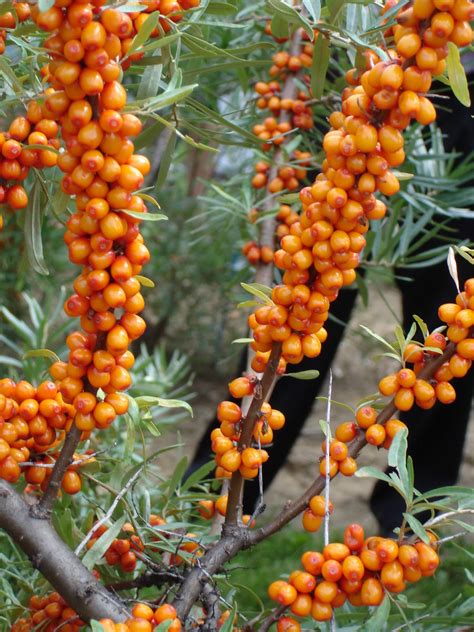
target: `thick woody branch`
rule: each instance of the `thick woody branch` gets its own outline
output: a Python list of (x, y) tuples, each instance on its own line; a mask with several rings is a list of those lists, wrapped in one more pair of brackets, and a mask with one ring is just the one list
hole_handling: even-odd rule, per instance
[(58, 535), (49, 521), (31, 515), (31, 510), (18, 493), (5, 481), (0, 478), (0, 528), (4, 529), (28, 557), (33, 566), (44, 576), (83, 620), (110, 618), (118, 622), (125, 620), (127, 616), (126, 608), (106, 590)]
[[(262, 378), (257, 387), (244, 421), (238, 448), (242, 450), (251, 445), (255, 426), (259, 419), (262, 404), (269, 399), (276, 378), (276, 374), (281, 354), (281, 343), (274, 343), (268, 363)], [(236, 524), (239, 516), (244, 479), (238, 470), (232, 476), (229, 490), (225, 524), (229, 525)]]

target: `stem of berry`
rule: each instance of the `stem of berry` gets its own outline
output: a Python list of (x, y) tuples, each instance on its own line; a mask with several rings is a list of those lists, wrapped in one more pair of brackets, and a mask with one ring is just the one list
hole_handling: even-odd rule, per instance
[[(267, 367), (258, 386), (256, 389), (244, 421), (238, 447), (240, 451), (250, 446), (255, 426), (260, 414), (261, 405), (269, 399), (275, 382), (279, 362), (281, 354), (281, 344), (275, 343), (273, 346)], [(233, 525), (237, 524), (240, 514), (242, 493), (244, 484), (244, 479), (238, 470), (232, 476), (229, 491), (225, 525)]]
[(61, 487), (61, 483), (67, 468), (73, 460), (73, 456), (80, 441), (82, 432), (74, 423), (66, 436), (64, 444), (54, 467), (46, 490), (38, 503), (32, 507), (30, 514), (35, 518), (40, 519), (50, 519), (54, 503)]
[[(308, 504), (311, 497), (319, 494), (325, 489), (326, 481), (325, 476), (319, 476), (296, 501), (291, 502), (287, 504), (274, 520), (249, 534), (250, 546), (252, 546), (272, 535), (281, 529), (289, 522), (303, 511)], [(430, 360), (419, 374), (419, 379), (429, 380), (443, 364), (451, 358), (456, 351), (456, 343), (449, 343), (443, 353)], [(386, 407), (381, 411), (377, 417), (377, 423), (383, 425), (397, 413), (393, 398)], [(349, 456), (356, 458), (360, 452), (367, 443), (364, 432), (351, 442), (349, 449)]]

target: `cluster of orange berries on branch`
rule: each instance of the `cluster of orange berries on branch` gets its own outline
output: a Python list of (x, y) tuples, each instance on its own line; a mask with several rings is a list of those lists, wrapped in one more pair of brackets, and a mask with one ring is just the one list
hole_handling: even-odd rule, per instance
[(53, 632), (59, 629), (65, 632), (78, 632), (84, 627), (85, 622), (81, 620), (73, 609), (68, 606), (64, 600), (56, 591), (46, 596), (40, 597), (35, 595), (30, 598), (29, 605), (31, 613), (28, 618), (22, 618), (16, 621), (11, 628), (11, 632), (29, 632), (40, 629), (45, 632)]
[[(129, 523), (125, 523), (122, 528), (122, 531), (126, 537), (115, 539), (104, 554), (104, 558), (108, 565), (113, 566), (118, 565), (123, 572), (131, 572), (135, 570), (137, 563), (137, 557), (136, 552), (142, 552), (144, 549), (144, 545), (140, 537), (136, 535), (133, 526)], [(93, 536), (87, 543), (87, 549), (92, 548), (96, 542), (108, 529), (105, 525), (100, 525), (94, 532)], [(155, 516), (150, 516), (150, 524), (153, 525)]]
[[(423, 577), (428, 577), (434, 574), (439, 564), (435, 536), (430, 534), (431, 542), (400, 543), (392, 539), (375, 536), (366, 538), (363, 527), (358, 524), (350, 524), (344, 529), (344, 542), (333, 542), (326, 545), (322, 551), (307, 551), (301, 556), (302, 570), (296, 570), (289, 576), (288, 581), (280, 580), (273, 582), (268, 589), (270, 598), (289, 608), (292, 614), (301, 617), (311, 616), (317, 621), (329, 621), (335, 609), (340, 607), (347, 601), (354, 606), (379, 606), (386, 592), (399, 593), (406, 589), (407, 583), (417, 582)], [(276, 630), (298, 632), (301, 628), (299, 622), (292, 617), (281, 617)]]
[(29, 18), (30, 14), (30, 5), (26, 2), (18, 2), (17, 0), (13, 0), (12, 4), (13, 10), (4, 12), (0, 15), (0, 55), (5, 52), (6, 45), (7, 29), (14, 29), (18, 21), (19, 22), (23, 22)]
[[(140, 282), (136, 277), (151, 257), (139, 231), (140, 215), (147, 212), (145, 203), (137, 193), (150, 169), (148, 158), (134, 153), (134, 143), (129, 139), (140, 133), (142, 126), (138, 117), (122, 111), (127, 101), (127, 94), (119, 79), (121, 73), (119, 59), (127, 53), (134, 36), (149, 13), (129, 14), (110, 8), (101, 9), (102, 3), (58, 2), (46, 12), (32, 12), (36, 24), (52, 34), (44, 41), (52, 61), (42, 70), (51, 87), (45, 93), (45, 106), (54, 113), (59, 121), (66, 149), (58, 158), (58, 166), (64, 173), (61, 184), (63, 191), (75, 197), (76, 211), (68, 220), (64, 238), (69, 250), (69, 259), (82, 268), (74, 283), (75, 293), (66, 300), (64, 308), (68, 316), (80, 318), (81, 330), (68, 336), (69, 357), (67, 363), (56, 363), (51, 369), (66, 402), (73, 404), (76, 410), (75, 424), (82, 431), (108, 427), (116, 416), (127, 412), (128, 400), (121, 392), (131, 385), (129, 370), (136, 360), (128, 348), (130, 343), (142, 335), (147, 324), (139, 314), (145, 307)], [(147, 9), (171, 13), (193, 3), (152, 2)], [(95, 393), (100, 387), (106, 395), (103, 401), (98, 401)]]
[[(51, 117), (51, 113), (34, 101), (28, 104), (26, 116), (18, 116), (10, 123), (7, 133), (0, 132), (0, 205), (5, 204), (7, 208), (15, 211), (26, 207), (28, 200), (28, 196), (22, 184), (27, 177), (31, 167), (39, 168), (54, 167), (57, 162), (57, 151), (61, 143), (57, 137), (59, 126)], [(0, 231), (3, 227), (3, 219), (0, 215)], [(39, 150), (38, 146), (45, 147)]]
[[(275, 194), (285, 190), (294, 191), (299, 188), (300, 182), (306, 179), (307, 175), (307, 167), (310, 165), (311, 153), (295, 150), (293, 153), (293, 162), (278, 167), (276, 175), (269, 181), (268, 176), (271, 167), (270, 163), (263, 161), (258, 161), (255, 166), (256, 175), (252, 179), (251, 183), (254, 188), (258, 189), (266, 187), (269, 193)], [(279, 123), (273, 118), (268, 118), (264, 123), (269, 126), (280, 126), (284, 123)]]
[[(23, 472), (27, 483), (40, 486), (44, 490), (52, 469), (44, 466), (55, 462), (55, 457), (50, 451), (61, 444), (64, 434), (69, 430), (73, 422), (75, 411), (74, 407), (64, 401), (57, 382), (44, 381), (36, 387), (24, 380), (15, 383), (11, 378), (0, 379), (0, 477), (12, 483), (17, 482)], [(67, 493), (75, 493), (81, 489), (81, 479), (73, 462), (66, 472), (62, 484), (63, 490)], [(76, 460), (82, 462), (82, 457), (78, 455)], [(33, 465), (21, 465), (33, 462)]]
[(170, 604), (166, 603), (154, 609), (145, 603), (136, 603), (132, 609), (132, 617), (123, 623), (115, 623), (109, 619), (100, 619), (104, 632), (152, 632), (158, 626), (164, 622), (169, 622), (168, 632), (180, 632), (182, 628), (181, 622), (177, 616), (176, 609)]
[[(259, 469), (269, 458), (267, 451), (261, 447), (273, 443), (273, 432), (283, 427), (285, 420), (283, 413), (271, 407), (268, 402), (262, 403), (257, 423), (254, 428), (252, 438), (254, 445), (246, 447), (242, 450), (238, 448), (244, 416), (242, 409), (238, 404), (230, 401), (221, 401), (217, 409), (217, 417), (220, 423), (220, 427), (213, 430), (211, 434), (211, 447), (215, 455), (216, 467), (216, 478), (230, 478), (233, 472), (239, 471), (244, 478), (253, 479), (258, 476)], [(252, 378), (243, 377), (234, 379), (229, 385), (229, 390), (232, 396), (239, 399), (253, 394), (256, 382)]]
[(269, 264), (273, 262), (274, 250), (269, 246), (264, 245), (260, 246), (254, 241), (248, 241), (243, 245), (242, 250), (243, 255), (247, 258), (248, 262), (252, 265), (256, 265), (259, 263), (265, 264)]
[[(395, 25), (386, 36), (393, 36), (397, 48), (388, 50), (388, 60), (381, 60), (371, 51), (366, 54), (366, 71), (351, 70), (345, 75), (349, 84), (343, 91), (341, 111), (333, 112), (329, 118), (331, 128), (324, 137), (323, 146), (325, 154), (322, 170), (311, 187), (304, 187), (300, 193), (302, 208), (298, 221), (292, 221), (274, 256), (274, 264), (284, 272), (282, 285), (275, 287), (272, 298), (275, 306), (259, 308), (249, 319), (254, 338), (253, 351), (268, 353), (275, 343), (283, 343), (282, 355), (287, 362), (299, 363), (304, 356), (314, 357), (319, 354), (321, 340), (325, 335), (323, 325), (328, 315), (329, 303), (335, 300), (340, 289), (354, 282), (360, 254), (366, 243), (364, 235), (369, 227), (369, 221), (384, 218), (387, 206), (374, 194), (393, 195), (399, 191), (399, 181), (390, 168), (400, 166), (405, 159), (403, 131), (413, 119), (425, 126), (435, 120), (436, 112), (431, 102), (425, 95), (430, 89), (433, 74), (444, 64), (429, 66), (426, 62), (426, 45), (421, 48), (420, 53), (408, 51), (403, 45), (406, 38), (424, 38), (429, 31), (425, 26), (428, 19), (439, 37), (439, 26), (447, 13), (430, 0), (416, 0), (410, 10), (414, 17), (410, 26)], [(473, 11), (473, 5), (465, 0), (456, 0), (451, 6), (456, 18), (468, 19)], [(442, 46), (434, 49), (436, 58), (444, 62), (449, 32)], [(403, 37), (398, 38), (399, 29), (408, 29)], [(405, 18), (403, 13), (397, 17), (403, 22)]]
[[(394, 396), (394, 404), (399, 410), (406, 411), (411, 409), (414, 404), (424, 409), (432, 408), (437, 401), (446, 404), (454, 402), (456, 398), (456, 391), (451, 382), (454, 378), (463, 378), (471, 368), (474, 357), (474, 277), (465, 282), (464, 291), (457, 295), (455, 302), (441, 305), (438, 311), (438, 316), (447, 326), (446, 332), (436, 331), (427, 336), (423, 345), (409, 344), (405, 350), (405, 364), (412, 364), (413, 368), (403, 368), (397, 373), (386, 376), (379, 382), (379, 390), (383, 396)], [(430, 380), (420, 379), (418, 375), (428, 361), (443, 352), (450, 342), (456, 345), (455, 353), (438, 368)]]
[[(219, 514), (224, 517), (226, 516), (228, 500), (228, 494), (224, 494), (219, 496), (215, 502), (211, 500), (203, 500), (198, 502), (198, 511), (201, 517), (206, 520), (212, 519), (217, 512)], [(251, 527), (255, 527), (255, 519), (253, 522), (250, 514), (242, 514), (242, 525), (248, 525)]]

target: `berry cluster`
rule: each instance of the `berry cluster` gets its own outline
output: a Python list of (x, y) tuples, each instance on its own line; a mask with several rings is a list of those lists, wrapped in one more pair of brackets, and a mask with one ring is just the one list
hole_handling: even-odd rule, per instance
[[(358, 524), (349, 524), (344, 531), (344, 542), (332, 542), (325, 546), (322, 552), (314, 551), (306, 551), (300, 559), (304, 570), (296, 570), (289, 576), (288, 581), (278, 580), (272, 583), (268, 589), (269, 597), (280, 604), (289, 607), (292, 614), (301, 617), (311, 616), (318, 621), (327, 621), (331, 619), (334, 609), (342, 606), (347, 600), (354, 606), (379, 606), (386, 592), (397, 593), (404, 591), (407, 583), (416, 582), (422, 578), (433, 575), (439, 564), (439, 558), (436, 550), (435, 537), (431, 533), (432, 540), (429, 545), (421, 541), (410, 544), (376, 536), (365, 538), (363, 527)], [(284, 616), (278, 621), (277, 630), (297, 632), (301, 629), (299, 622), (291, 617)]]
[[(123, 572), (131, 572), (135, 570), (137, 563), (137, 559), (136, 552), (140, 552), (144, 550), (144, 546), (140, 537), (136, 535), (133, 526), (129, 523), (125, 523), (121, 529), (126, 537), (115, 539), (105, 553), (104, 557), (108, 565), (112, 566), (119, 565)], [(92, 548), (96, 542), (109, 528), (104, 525), (100, 525), (96, 530), (92, 538), (88, 541), (87, 546), (88, 549)], [(156, 516), (150, 516), (150, 525), (155, 523), (151, 520)]]
[[(21, 465), (35, 459), (39, 464), (23, 467), (27, 483), (44, 486), (50, 472), (49, 468), (41, 467), (46, 461), (44, 453), (59, 444), (63, 434), (72, 426), (75, 409), (64, 401), (56, 382), (44, 381), (36, 387), (23, 379), (17, 383), (8, 378), (0, 379), (0, 477), (13, 483), (19, 479), (22, 472)], [(80, 490), (80, 478), (73, 465), (63, 480), (63, 489), (70, 494)]]
[[(425, 126), (436, 119), (436, 111), (426, 95), (430, 88), (433, 74), (443, 72), (448, 40), (463, 46), (471, 41), (472, 35), (468, 22), (474, 12), (473, 5), (466, 0), (446, 1), (416, 0), (409, 9), (399, 11), (396, 24), (385, 35), (394, 39), (395, 48), (388, 51), (388, 59), (382, 60), (372, 52), (366, 53), (366, 70), (351, 69), (345, 76), (349, 85), (343, 90), (341, 111), (333, 112), (329, 118), (331, 128), (324, 137), (323, 147), (325, 154), (321, 172), (312, 186), (303, 188), (300, 194), (302, 210), (298, 220), (291, 223), (274, 256), (275, 265), (283, 271), (283, 285), (278, 288), (279, 295), (272, 297), (275, 304), (273, 317), (265, 322), (253, 321), (254, 351), (268, 352), (275, 342), (283, 342), (283, 357), (287, 362), (298, 363), (306, 355), (310, 357), (317, 355), (320, 341), (317, 336), (329, 312), (319, 306), (336, 300), (340, 288), (354, 282), (360, 254), (366, 243), (364, 235), (368, 229), (369, 221), (385, 217), (386, 205), (374, 196), (378, 192), (388, 197), (398, 192), (400, 183), (390, 168), (400, 166), (405, 158), (403, 132), (413, 119)], [(452, 30), (443, 31), (447, 23), (452, 23)], [(417, 43), (417, 47), (406, 46), (407, 42)], [(459, 37), (461, 30), (465, 35), (465, 40)], [(315, 301), (319, 309), (312, 309)], [(437, 44), (430, 49), (429, 42)]]
[[(307, 130), (313, 128), (313, 120), (311, 107), (305, 103), (309, 100), (309, 90), (292, 87), (290, 95), (288, 89), (288, 74), (297, 75), (303, 86), (309, 81), (308, 75), (299, 74), (301, 70), (310, 67), (312, 62), (313, 44), (301, 42), (298, 46), (299, 54), (292, 54), (285, 50), (277, 52), (273, 57), (274, 64), (270, 70), (270, 76), (274, 78), (267, 83), (258, 81), (254, 88), (258, 96), (255, 104), (259, 110), (269, 110), (270, 115), (253, 127), (253, 132), (262, 142), (261, 149), (266, 152), (278, 149), (290, 138), (289, 134), (297, 128)], [(272, 195), (285, 191), (296, 191), (307, 176), (307, 169), (310, 164), (311, 153), (297, 150), (288, 155), (276, 150), (269, 161), (259, 160), (255, 166), (255, 173), (250, 184), (257, 190), (264, 189)], [(268, 245), (260, 246), (252, 241), (243, 246), (243, 252), (251, 264), (273, 262), (273, 248)], [(271, 36), (271, 28), (267, 25), (266, 32)]]
[[(255, 447), (245, 447), (242, 451), (237, 447), (240, 438), (243, 415), (241, 407), (236, 403), (229, 401), (221, 401), (217, 409), (217, 417), (220, 422), (220, 427), (213, 430), (211, 434), (212, 448), (217, 466), (216, 471), (216, 478), (230, 478), (233, 472), (239, 471), (242, 476), (247, 479), (256, 479), (260, 466), (269, 459), (266, 449), (259, 447), (271, 444), (273, 440), (273, 431), (282, 428), (285, 422), (285, 417), (280, 411), (271, 408), (270, 404), (262, 403), (259, 419), (255, 426), (253, 433), (253, 440)], [(236, 398), (241, 398), (252, 394), (255, 382), (245, 376), (234, 380), (229, 385), (229, 392)]]
[[(128, 372), (134, 363), (134, 356), (128, 349), (129, 343), (143, 334), (146, 324), (140, 314), (144, 307), (140, 282), (135, 278), (150, 257), (139, 230), (140, 214), (147, 212), (144, 201), (137, 193), (151, 167), (147, 158), (134, 153), (132, 138), (141, 132), (141, 122), (133, 115), (122, 112), (127, 100), (126, 91), (118, 80), (121, 73), (119, 59), (127, 53), (134, 35), (148, 17), (148, 13), (130, 14), (109, 8), (100, 9), (102, 3), (58, 2), (46, 12), (33, 11), (32, 16), (38, 26), (52, 34), (44, 41), (52, 59), (42, 70), (51, 87), (45, 92), (45, 105), (59, 120), (66, 149), (58, 158), (58, 166), (64, 173), (61, 184), (63, 191), (75, 197), (76, 212), (69, 218), (64, 238), (69, 250), (69, 259), (82, 268), (74, 283), (75, 293), (66, 300), (64, 308), (68, 316), (80, 318), (81, 329), (68, 336), (69, 362), (53, 364), (52, 373), (60, 382), (60, 389), (65, 401), (76, 408), (75, 424), (82, 431), (108, 427), (117, 415), (127, 411), (128, 399), (118, 392), (127, 389), (132, 382)], [(99, 403), (95, 393), (99, 387), (107, 394)]]
[(18, 2), (17, 0), (13, 0), (12, 5), (13, 11), (2, 12), (0, 16), (0, 55), (4, 53), (6, 45), (7, 29), (14, 29), (17, 22), (23, 22), (29, 18), (30, 14), (30, 5), (25, 2)]
[[(427, 336), (422, 346), (411, 342), (405, 351), (405, 363), (413, 364), (413, 368), (403, 368), (397, 373), (386, 376), (379, 382), (379, 390), (383, 396), (394, 396), (394, 403), (397, 409), (404, 411), (410, 410), (414, 404), (424, 409), (432, 408), (437, 401), (446, 404), (454, 402), (456, 398), (456, 390), (450, 382), (454, 378), (464, 377), (471, 367), (474, 356), (474, 277), (466, 281), (463, 292), (457, 295), (455, 303), (447, 303), (440, 306), (438, 312), (439, 317), (447, 326), (446, 333), (436, 331)], [(437, 370), (430, 381), (418, 378), (418, 374), (422, 371), (428, 358), (432, 358), (444, 351), (449, 342), (456, 344), (455, 353)]]
[(168, 632), (180, 632), (182, 629), (181, 623), (177, 616), (175, 608), (171, 605), (166, 603), (155, 609), (144, 603), (137, 603), (132, 610), (132, 617), (124, 623), (115, 623), (109, 619), (105, 619), (99, 620), (105, 632), (151, 632), (159, 625), (164, 622), (171, 622), (167, 628)]
[(85, 624), (78, 616), (74, 610), (69, 607), (58, 593), (54, 592), (42, 598), (35, 595), (30, 598), (29, 605), (31, 612), (30, 618), (22, 618), (16, 621), (11, 628), (11, 632), (29, 632), (40, 629), (44, 632), (54, 632), (59, 629), (65, 632), (79, 632)]
[[(0, 205), (6, 204), (8, 209), (15, 211), (26, 207), (29, 197), (21, 183), (26, 179), (32, 167), (39, 168), (54, 167), (57, 162), (57, 151), (60, 145), (60, 141), (57, 137), (59, 126), (51, 117), (51, 114), (34, 101), (28, 104), (26, 116), (18, 116), (11, 123), (7, 133), (0, 132)], [(3, 218), (0, 214), (0, 232), (3, 227)], [(38, 149), (44, 145), (45, 149)]]
[[(209, 520), (213, 518), (216, 512), (224, 517), (226, 516), (228, 500), (228, 494), (220, 495), (215, 502), (211, 500), (203, 500), (198, 502), (198, 511), (201, 517), (206, 520)], [(243, 525), (249, 525), (251, 528), (255, 526), (255, 521), (252, 521), (250, 514), (244, 514), (242, 517), (242, 521)], [(232, 473), (227, 472), (223, 474), (228, 477)]]

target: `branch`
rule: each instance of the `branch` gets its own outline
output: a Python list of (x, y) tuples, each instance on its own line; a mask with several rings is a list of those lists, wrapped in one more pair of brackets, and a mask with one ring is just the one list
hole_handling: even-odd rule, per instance
[(142, 588), (154, 586), (159, 587), (167, 583), (178, 583), (182, 581), (181, 575), (167, 570), (162, 570), (149, 573), (146, 573), (134, 579), (109, 584), (105, 587), (111, 591), (118, 592), (124, 590), (130, 590), (136, 588)]
[[(59, 492), (64, 475), (68, 467), (73, 462), (73, 456), (81, 439), (82, 431), (78, 429), (73, 420), (73, 424), (67, 434), (62, 448), (54, 467), (46, 489), (40, 500), (36, 505), (32, 507), (31, 512), (34, 517), (40, 519), (49, 519), (56, 499)], [(101, 332), (97, 337), (96, 350), (103, 349), (106, 336), (105, 332)], [(97, 389), (91, 386), (87, 379), (84, 380), (84, 390), (96, 395)]]
[(99, 528), (107, 522), (112, 515), (119, 502), (123, 498), (142, 472), (145, 466), (141, 466), (129, 480), (123, 488), (117, 495), (110, 507), (102, 519), (99, 520), (89, 531), (84, 538), (76, 548), (75, 552), (76, 556), (80, 553)]
[(259, 628), (258, 632), (267, 632), (273, 624), (273, 623), (277, 622), (284, 613), (288, 606), (280, 605), (272, 611), (272, 613), (266, 617)]
[[(320, 494), (325, 488), (325, 477), (319, 476), (311, 485), (297, 500), (288, 503), (276, 518), (266, 525), (253, 531), (234, 524), (224, 524), (221, 539), (200, 559), (200, 566), (190, 570), (177, 595), (174, 603), (181, 621), (185, 620), (192, 606), (198, 598), (206, 579), (205, 575), (212, 575), (239, 552), (255, 545), (277, 532), (305, 509), (311, 497)], [(430, 379), (440, 366), (450, 358), (456, 352), (456, 344), (450, 342), (443, 353), (429, 361), (419, 375), (419, 379)], [(377, 423), (384, 424), (398, 412), (393, 399), (389, 403), (379, 414), (377, 418)], [(355, 458), (366, 444), (365, 434), (361, 433), (349, 446), (349, 455)]]
[[(250, 536), (252, 545), (257, 543), (278, 531), (305, 509), (311, 497), (320, 494), (325, 488), (325, 477), (319, 476), (312, 484), (296, 501), (289, 503), (273, 521), (261, 528), (253, 532)], [(438, 355), (428, 362), (418, 376), (419, 379), (430, 379), (443, 363), (450, 359), (456, 351), (456, 343), (449, 343), (446, 348), (443, 354)], [(384, 424), (398, 412), (393, 398), (388, 405), (381, 411), (377, 417), (377, 423)], [(349, 456), (356, 458), (362, 449), (366, 444), (365, 434), (361, 433), (350, 445), (349, 452)]]
[[(259, 385), (257, 387), (244, 421), (238, 447), (240, 451), (251, 445), (255, 425), (258, 420), (260, 413), (262, 404), (269, 399), (275, 380), (281, 353), (281, 343), (274, 343), (268, 363)], [(232, 476), (228, 497), (228, 503), (225, 522), (226, 525), (236, 524), (238, 520), (244, 480), (238, 469)]]
[(79, 443), (82, 432), (73, 422), (72, 426), (66, 436), (63, 447), (55, 464), (46, 490), (38, 503), (31, 508), (31, 512), (32, 516), (38, 519), (46, 520), (50, 518), (54, 503), (58, 495), (65, 472), (73, 460), (73, 456)]
[(110, 618), (117, 622), (124, 621), (128, 615), (125, 606), (115, 599), (83, 564), (59, 536), (48, 521), (34, 516), (28, 506), (17, 492), (5, 481), (0, 478), (0, 525), (27, 556), (35, 569), (41, 573), (63, 597), (69, 606), (75, 610), (80, 618), (87, 621), (91, 619)]
[[(259, 236), (259, 241), (261, 245), (268, 245), (273, 249), (274, 245), (276, 221), (275, 215), (269, 215), (264, 219), (260, 225)], [(273, 278), (273, 264), (266, 264), (260, 263), (257, 267), (255, 279), (256, 282), (268, 286), (272, 284)], [(296, 78), (293, 74), (289, 74), (285, 79), (283, 88), (281, 98), (295, 100), (297, 92)], [(279, 147), (275, 152), (272, 165), (268, 174), (268, 183), (276, 177), (281, 161), (283, 154), (283, 150)], [(299, 31), (296, 31), (292, 39), (290, 55), (299, 55), (301, 46), (301, 35)], [(269, 197), (262, 206), (265, 212), (272, 211), (274, 197)], [(290, 113), (282, 109), (279, 118), (279, 123), (290, 122)]]

